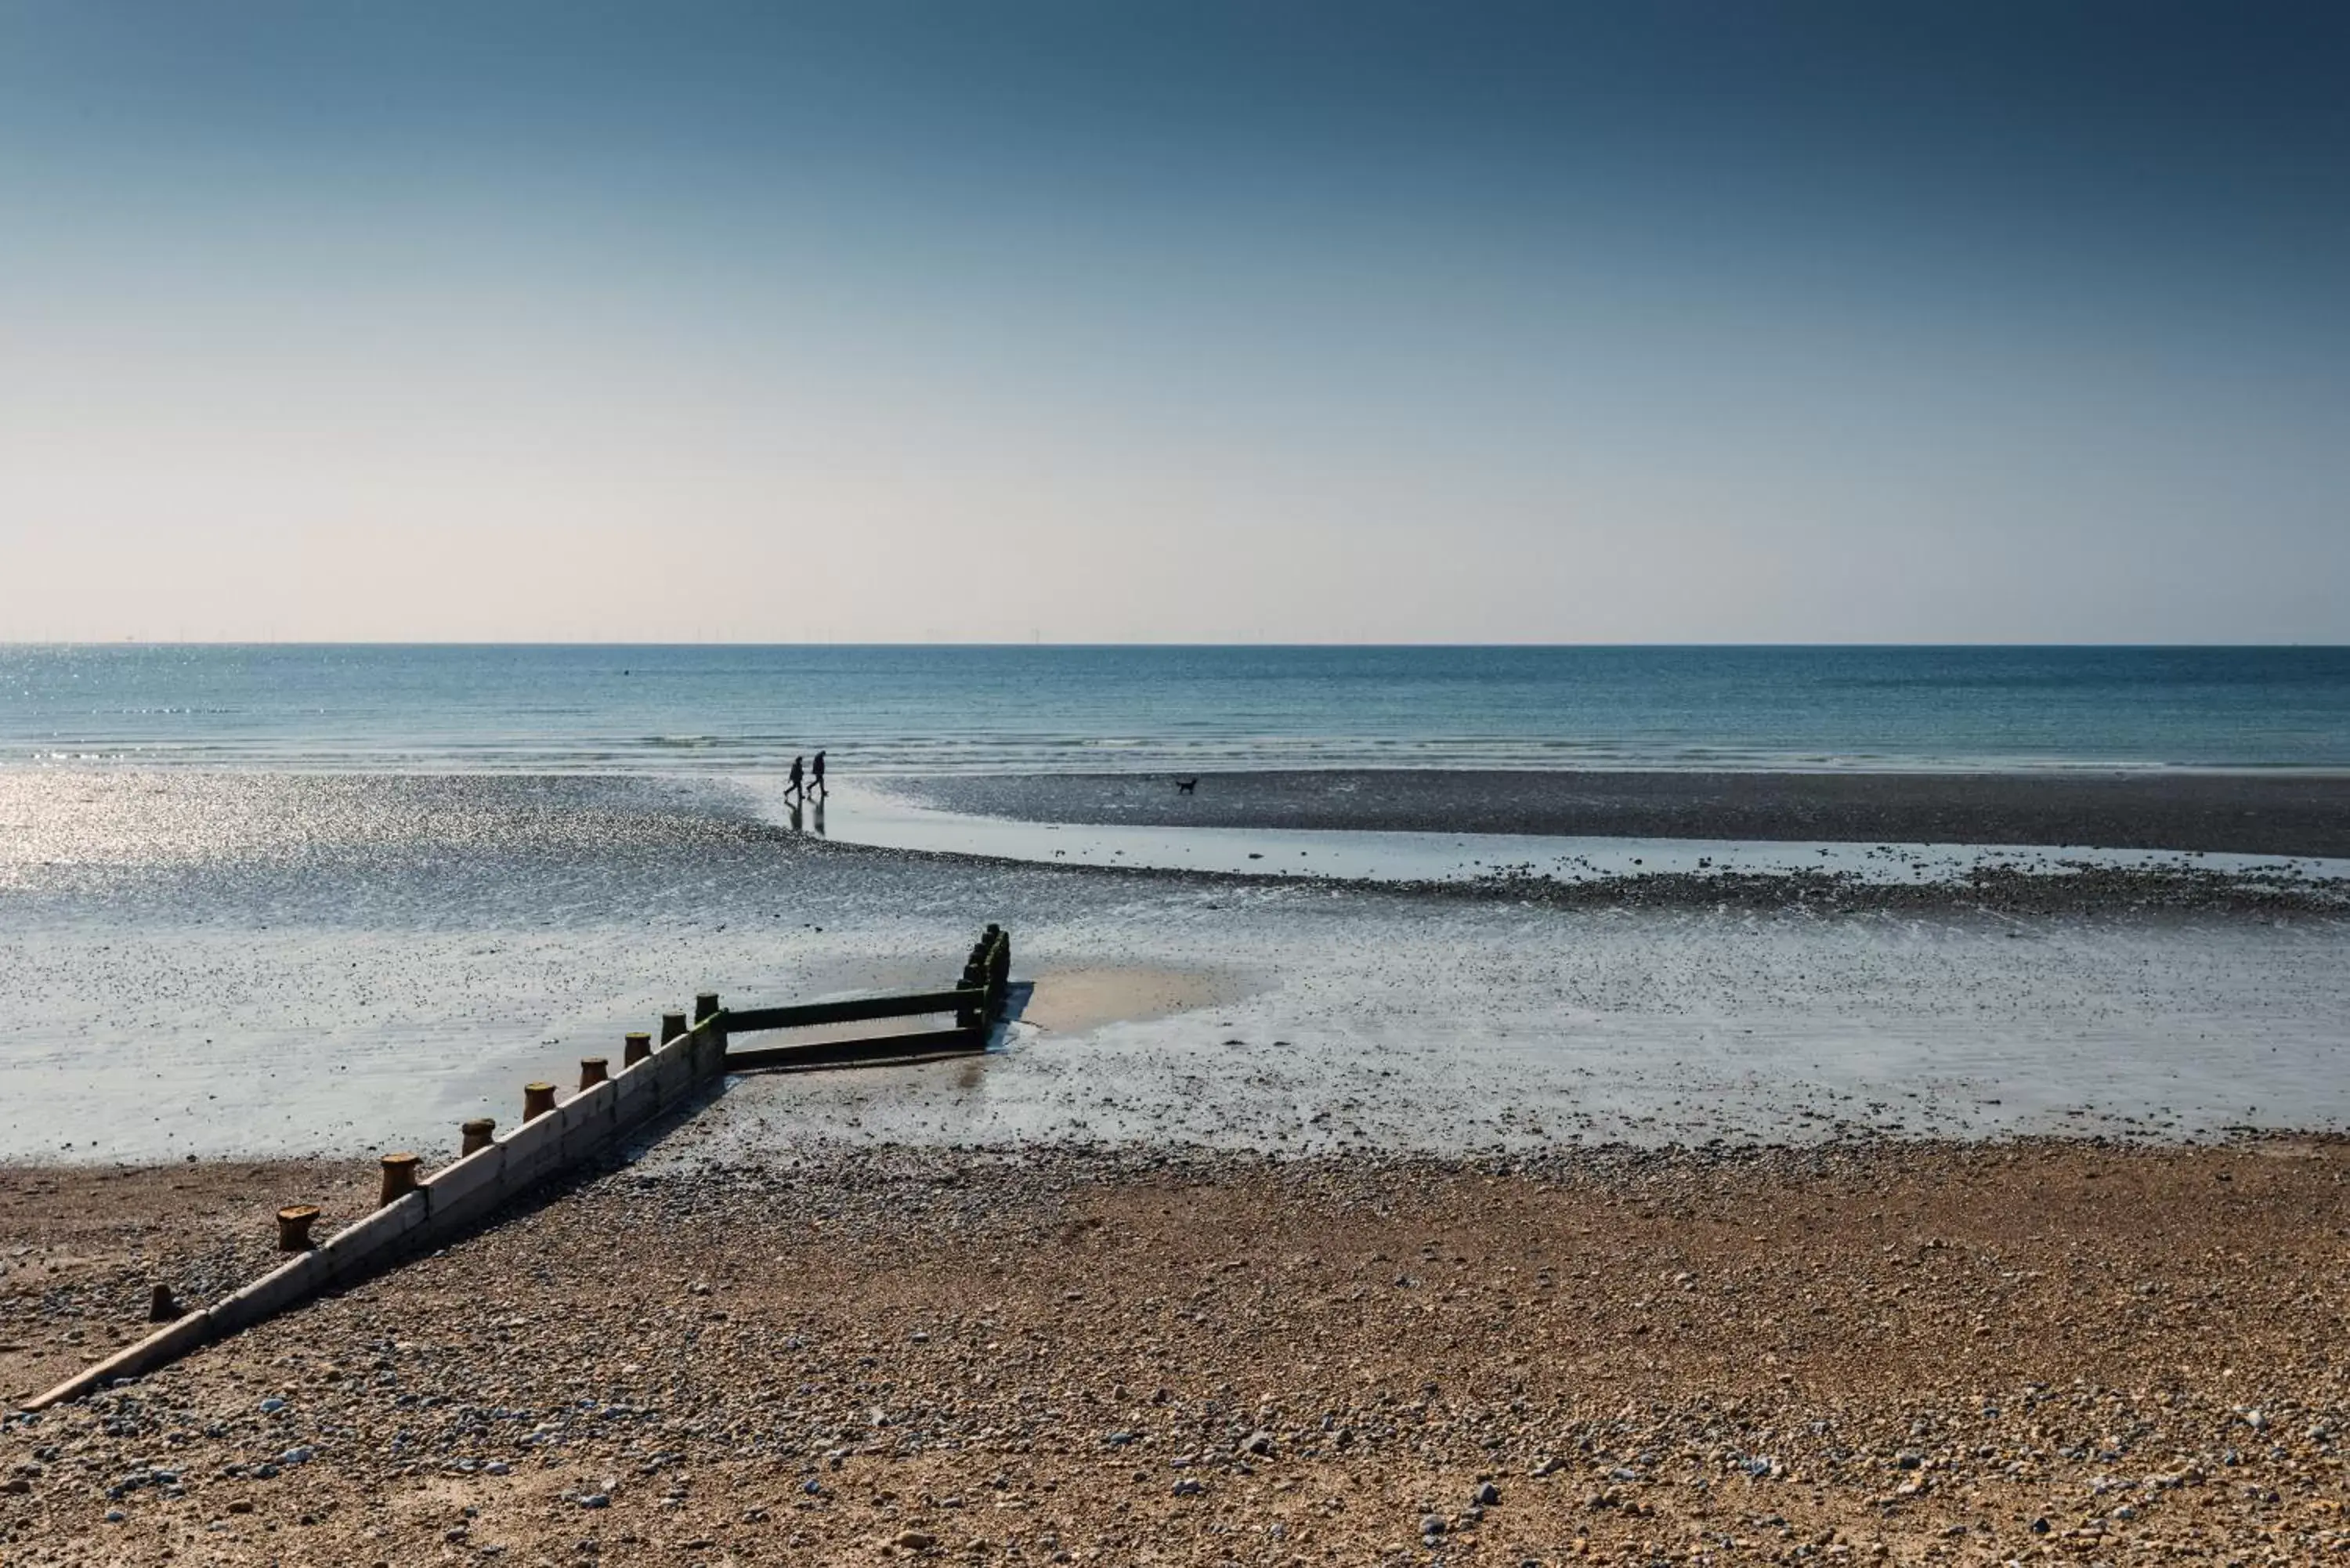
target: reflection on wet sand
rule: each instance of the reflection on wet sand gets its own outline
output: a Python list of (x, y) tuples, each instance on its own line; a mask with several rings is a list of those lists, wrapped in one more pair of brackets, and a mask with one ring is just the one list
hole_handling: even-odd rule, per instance
[(1074, 1033), (1121, 1022), (1137, 1022), (1164, 1017), (1237, 998), (1247, 989), (1233, 976), (1214, 971), (1136, 966), (1105, 966), (1045, 971), (1037, 977), (1021, 1019), (1051, 1032)]

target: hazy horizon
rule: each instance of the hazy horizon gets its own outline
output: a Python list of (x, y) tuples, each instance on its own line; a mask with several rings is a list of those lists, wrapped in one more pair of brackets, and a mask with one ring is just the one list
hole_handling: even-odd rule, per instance
[(1437, 644), (2340, 645), (2350, 637), (2350, 10), (2308, 4), (1577, 5), (920, 4), (612, 8), (0, 0), (0, 639), (16, 641)]
[(1061, 641), (1046, 639), (897, 639), (805, 640), (707, 638), (683, 639), (421, 638), (331, 639), (282, 638), (155, 638), (127, 634), (119, 637), (71, 639), (0, 639), (0, 647), (99, 649), (114, 647), (188, 648), (592, 648), (671, 649), (700, 648), (785, 649), (1578, 649), (1607, 650), (1736, 649), (1970, 649), (1985, 650), (2349, 649), (2350, 641), (2299, 640), (2257, 642), (2202, 640), (2144, 641), (2035, 640), (2032, 641), (1741, 641), (1693, 639), (1669, 641), (1410, 640), (1204, 641), (1174, 638), (1090, 642)]

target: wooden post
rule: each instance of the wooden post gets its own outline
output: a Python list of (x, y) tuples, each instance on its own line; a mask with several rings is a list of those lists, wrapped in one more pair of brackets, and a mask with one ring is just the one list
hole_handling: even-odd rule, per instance
[(696, 1027), (704, 1030), (713, 1050), (722, 1058), (726, 1048), (726, 1038), (719, 996), (714, 993), (701, 993), (696, 996), (694, 1023)]
[[(957, 989), (972, 989), (981, 985), (981, 966), (974, 948), (973, 954), (967, 960), (957, 982)], [(983, 1022), (983, 1006), (979, 1008), (966, 1007), (959, 1008), (956, 1014), (956, 1024), (959, 1029), (969, 1030), (979, 1028)]]
[(186, 1311), (176, 1301), (168, 1284), (158, 1282), (151, 1287), (149, 1322), (155, 1324), (169, 1324), (187, 1314)]
[(633, 1032), (624, 1034), (624, 1051), (623, 1064), (624, 1070), (649, 1057), (652, 1050), (650, 1035), (643, 1032)]
[(556, 1085), (545, 1082), (535, 1082), (525, 1085), (524, 1119), (528, 1121), (552, 1112), (555, 1108)]
[(593, 1057), (581, 1060), (579, 1087), (582, 1092), (608, 1080), (608, 1058)]
[(988, 929), (990, 940), (987, 979), (989, 1016), (991, 1022), (1000, 1021), (1005, 1010), (1010, 964), (1010, 940), (1008, 933), (992, 923)]
[(381, 1157), (382, 1181), (380, 1206), (387, 1206), (417, 1190), (417, 1171), (421, 1157), (411, 1152), (389, 1153)]
[(313, 1244), (309, 1233), (312, 1225), (319, 1216), (320, 1210), (316, 1205), (296, 1205), (280, 1208), (276, 1212), (278, 1231), (277, 1249), (282, 1251), (301, 1251), (309, 1250)]
[(481, 1117), (467, 1120), (461, 1124), (462, 1137), (461, 1158), (471, 1155), (489, 1147), (494, 1140), (495, 1123), (494, 1118)]
[(689, 1022), (683, 1012), (671, 1012), (662, 1015), (657, 1044), (665, 1046), (688, 1032)]

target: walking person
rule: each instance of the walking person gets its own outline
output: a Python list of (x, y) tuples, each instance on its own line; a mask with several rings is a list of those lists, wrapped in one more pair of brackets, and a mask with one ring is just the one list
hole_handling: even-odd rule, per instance
[(790, 768), (788, 779), (788, 793), (795, 803), (804, 797), (804, 758), (795, 754)]
[(822, 798), (826, 793), (826, 753), (821, 749), (814, 754), (811, 774), (813, 786), (818, 797)]

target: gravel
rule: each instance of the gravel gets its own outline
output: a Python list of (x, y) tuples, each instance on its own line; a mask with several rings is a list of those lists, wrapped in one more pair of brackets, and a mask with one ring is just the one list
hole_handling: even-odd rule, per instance
[[(2305, 1562), (2342, 1545), (2346, 1146), (2303, 1137), (2182, 1149), (2097, 1142), (1569, 1151), (1474, 1161), (1377, 1153), (1286, 1160), (1176, 1149), (1035, 1147), (1011, 1153), (813, 1146), (756, 1165), (631, 1165), (586, 1179), (440, 1252), (88, 1402), (0, 1427), (0, 1541), (10, 1564), (114, 1562), (1140, 1562), (1982, 1561), (2031, 1556)], [(140, 1261), (90, 1265), (70, 1300), (19, 1270), (0, 1278), (8, 1334), (140, 1328), (138, 1282), (216, 1254), (227, 1231), (264, 1233), (287, 1168), (202, 1166), (111, 1173), (102, 1215), (72, 1186), (93, 1173), (0, 1173), (0, 1255), (79, 1224), (80, 1246), (144, 1225)]]

